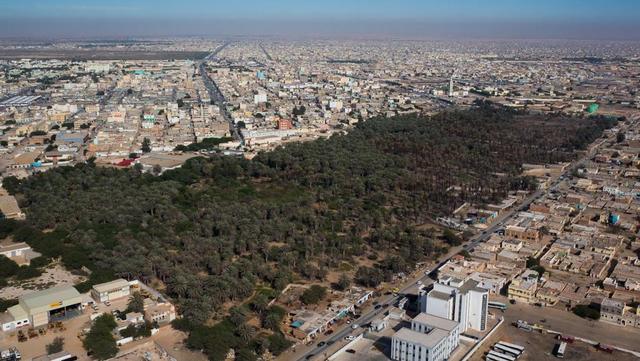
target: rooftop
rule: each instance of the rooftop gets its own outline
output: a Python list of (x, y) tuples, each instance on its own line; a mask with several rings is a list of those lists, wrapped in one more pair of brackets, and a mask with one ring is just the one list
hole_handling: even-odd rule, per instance
[(418, 314), (413, 320), (413, 321), (436, 328), (448, 331), (451, 331), (458, 327), (458, 322), (450, 320), (436, 316), (423, 313)]
[(394, 338), (406, 341), (414, 344), (418, 344), (424, 346), (428, 348), (433, 348), (445, 339), (449, 334), (445, 331), (437, 328), (432, 330), (426, 334), (415, 331), (408, 328), (402, 328), (393, 335), (393, 339)]
[(38, 291), (22, 296), (21, 303), (31, 309), (46, 306), (58, 301), (78, 297), (80, 297), (80, 293), (72, 286), (60, 286), (41, 291)]
[(126, 287), (130, 286), (129, 285), (128, 281), (127, 281), (123, 279), (117, 279), (112, 281), (100, 284), (95, 285), (94, 284), (93, 289), (100, 293), (107, 292), (114, 290), (119, 289)]

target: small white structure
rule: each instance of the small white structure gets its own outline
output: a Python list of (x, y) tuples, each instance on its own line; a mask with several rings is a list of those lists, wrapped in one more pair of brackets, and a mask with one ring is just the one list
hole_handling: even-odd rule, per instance
[(24, 256), (27, 251), (31, 250), (31, 247), (27, 244), (23, 242), (7, 245), (0, 245), (0, 255), (3, 255), (11, 259), (15, 257), (20, 257)]
[(372, 332), (379, 332), (386, 328), (388, 324), (388, 315), (387, 317), (379, 318), (372, 321), (370, 325), (369, 330)]

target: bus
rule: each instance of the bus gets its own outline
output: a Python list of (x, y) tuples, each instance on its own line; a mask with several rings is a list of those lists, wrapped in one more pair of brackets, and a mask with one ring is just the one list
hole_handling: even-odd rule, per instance
[(510, 355), (498, 352), (492, 350), (488, 350), (488, 355), (490, 355), (501, 360), (502, 361), (515, 361), (516, 359), (515, 357)]
[(495, 351), (504, 353), (517, 358), (521, 355), (521, 352), (518, 350), (499, 344), (494, 345), (494, 347)]
[(565, 342), (561, 342), (557, 347), (557, 348), (555, 353), (557, 358), (564, 358), (565, 350), (566, 352), (567, 343)]
[(491, 301), (489, 302), (488, 303), (488, 307), (491, 308), (499, 309), (503, 311), (504, 311), (507, 309), (507, 305), (503, 303), (499, 302)]
[(519, 345), (506, 342), (502, 341), (501, 341), (497, 343), (499, 344), (517, 350), (521, 353), (520, 354), (524, 353), (525, 349), (525, 347)]

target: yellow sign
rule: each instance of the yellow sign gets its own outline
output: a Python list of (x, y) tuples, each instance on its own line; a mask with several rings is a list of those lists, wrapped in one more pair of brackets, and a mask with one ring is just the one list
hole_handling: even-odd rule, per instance
[(62, 301), (58, 301), (58, 302), (50, 304), (49, 306), (50, 308), (61, 307), (63, 303)]

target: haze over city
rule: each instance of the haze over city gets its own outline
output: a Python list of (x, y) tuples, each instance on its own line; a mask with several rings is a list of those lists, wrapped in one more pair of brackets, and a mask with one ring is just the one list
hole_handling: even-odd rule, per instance
[(640, 349), (640, 2), (633, 0), (449, 0), (181, 0), (0, 0), (0, 361), (554, 361), (639, 361)]
[(603, 0), (544, 0), (535, 2), (502, 0), (487, 1), (475, 0), (450, 1), (418, 0), (347, 0), (307, 1), (285, 0), (264, 1), (252, 0), (224, 1), (188, 0), (184, 1), (150, 0), (83, 1), (76, 0), (45, 1), (41, 0), (5, 0), (0, 5), (0, 38), (49, 38), (58, 36), (78, 38), (97, 37), (223, 35), (306, 37), (396, 37), (416, 39), (465, 38), (599, 39), (633, 40), (640, 37), (638, 17), (640, 4), (632, 0), (607, 1)]

